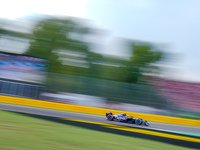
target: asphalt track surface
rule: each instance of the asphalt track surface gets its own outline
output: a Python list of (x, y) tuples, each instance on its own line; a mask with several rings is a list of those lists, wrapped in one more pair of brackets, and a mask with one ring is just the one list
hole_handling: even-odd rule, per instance
[(156, 130), (163, 130), (175, 132), (191, 133), (193, 135), (198, 135), (198, 133), (200, 137), (200, 127), (188, 126), (171, 124), (159, 123), (153, 122), (149, 122), (150, 124), (150, 126), (138, 126), (138, 125), (119, 122), (112, 121), (108, 121), (105, 116), (95, 115), (88, 114), (78, 113), (73, 112), (56, 110), (40, 108), (30, 107), (17, 105), (13, 105), (0, 103), (0, 109), (2, 110), (6, 110), (18, 112), (34, 114), (49, 116), (61, 118), (65, 118), (81, 120), (85, 120), (89, 121), (106, 123), (118, 125), (123, 125), (135, 127), (146, 128), (150, 128)]
[[(17, 112), (34, 117), (40, 118), (53, 121), (59, 122), (61, 123), (74, 125), (96, 130), (118, 134), (130, 136), (134, 135), (130, 133), (130, 132), (117, 130), (115, 129), (111, 129), (98, 125), (99, 122), (102, 123), (120, 126), (123, 126), (130, 129), (132, 128), (135, 129), (141, 129), (153, 131), (158, 131), (162, 133), (171, 133), (174, 135), (182, 135), (193, 138), (193, 137), (198, 138), (200, 139), (200, 127), (186, 126), (181, 125), (165, 124), (161, 123), (149, 122), (151, 126), (140, 126), (133, 124), (123, 123), (121, 122), (109, 121), (103, 116), (87, 114), (79, 113), (64, 111), (55, 110), (39, 108), (16, 105), (13, 105), (0, 103), (0, 108), (1, 110), (5, 110)], [(186, 141), (170, 139), (168, 138), (154, 136), (141, 134), (139, 133), (134, 133), (135, 138), (136, 137), (152, 139), (153, 140), (166, 142), (172, 144), (189, 147), (194, 148), (199, 148), (200, 150), (200, 143), (195, 143)], [(87, 122), (97, 122), (97, 124), (89, 123)], [(81, 120), (84, 122), (77, 121), (75, 120)], [(86, 122), (83, 121), (88, 121)]]

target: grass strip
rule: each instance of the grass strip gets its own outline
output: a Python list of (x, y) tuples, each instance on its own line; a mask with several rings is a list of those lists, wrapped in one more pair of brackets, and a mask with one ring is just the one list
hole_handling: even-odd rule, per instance
[(95, 150), (130, 150), (136, 149), (137, 150), (167, 150), (171, 149), (176, 150), (189, 150), (189, 148), (180, 147), (160, 142), (143, 139), (118, 135), (85, 129), (84, 128), (61, 124), (54, 122), (49, 121), (30, 117), (5, 111), (0, 111), (0, 149), (3, 150), (49, 150)]

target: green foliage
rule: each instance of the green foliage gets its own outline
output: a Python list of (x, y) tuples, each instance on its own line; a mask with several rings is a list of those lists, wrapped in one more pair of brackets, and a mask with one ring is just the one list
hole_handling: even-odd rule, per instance
[[(62, 66), (58, 56), (58, 50), (61, 49), (68, 49), (76, 51), (81, 51), (86, 52), (88, 51), (87, 44), (79, 39), (82, 35), (87, 34), (89, 33), (89, 29), (85, 27), (73, 20), (65, 19), (57, 19), (51, 18), (53, 19), (47, 19), (40, 22), (36, 25), (33, 31), (33, 35), (34, 39), (32, 40), (29, 48), (25, 54), (33, 56), (40, 57), (44, 58), (48, 60), (50, 65), (49, 70), (51, 72), (59, 72)], [(75, 35), (77, 36), (72, 36)]]
[(98, 64), (102, 62), (102, 58), (103, 58), (101, 54), (99, 54), (89, 51), (91, 52), (88, 52), (86, 59), (86, 60), (88, 63), (89, 64), (88, 68), (88, 72), (87, 76), (95, 78), (101, 78), (101, 75), (100, 75), (103, 70), (102, 70), (100, 66), (102, 65)]
[(27, 39), (32, 39), (33, 38), (31, 34), (18, 32), (17, 31), (13, 31), (5, 29), (0, 28), (0, 35), (6, 35), (16, 37)]
[(131, 43), (132, 56), (130, 57), (129, 61), (125, 62), (125, 68), (123, 68), (123, 72), (125, 73), (126, 82), (131, 83), (137, 83), (144, 73), (152, 73), (159, 69), (154, 64), (159, 61), (163, 57), (163, 53), (161, 51), (157, 50), (155, 50), (153, 46), (149, 44), (149, 45), (143, 43), (141, 44), (136, 43)]
[[(129, 49), (132, 53), (127, 61), (120, 58), (105, 56), (103, 57), (101, 54), (90, 51), (90, 44), (86, 40), (88, 35), (90, 35), (95, 32), (91, 27), (87, 26), (83, 20), (78, 19), (54, 18), (47, 18), (42, 20), (34, 27), (32, 34), (28, 34), (19, 32), (0, 29), (0, 34), (22, 38), (30, 40), (30, 46), (25, 54), (38, 57), (44, 58), (49, 61), (49, 72), (50, 72), (90, 77), (130, 83), (138, 83), (142, 77), (144, 73), (153, 73), (160, 69), (154, 64), (160, 61), (164, 57), (163, 53), (159, 50), (157, 50), (153, 44), (146, 43), (142, 42), (135, 42), (126, 40), (124, 43), (128, 43)], [(64, 64), (61, 58), (70, 59), (77, 62), (85, 61), (85, 67), (78, 66), (65, 63)], [(81, 55), (85, 56), (80, 58), (68, 55), (67, 52), (68, 50), (72, 52), (81, 52), (80, 56)], [(60, 56), (59, 54), (59, 50), (66, 51), (66, 55)], [(121, 48), (126, 48), (125, 46)]]

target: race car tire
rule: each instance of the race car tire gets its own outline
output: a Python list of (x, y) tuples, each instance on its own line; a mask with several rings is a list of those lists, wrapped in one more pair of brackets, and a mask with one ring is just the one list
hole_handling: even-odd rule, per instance
[(149, 126), (149, 123), (146, 121), (144, 121), (144, 125), (147, 126)]
[(143, 121), (144, 120), (138, 119), (134, 122), (138, 125), (141, 125)]
[(110, 113), (107, 117), (108, 120), (111, 121), (113, 120), (113, 117)]
[(106, 118), (108, 115), (112, 115), (112, 113), (111, 112), (107, 112), (106, 114)]

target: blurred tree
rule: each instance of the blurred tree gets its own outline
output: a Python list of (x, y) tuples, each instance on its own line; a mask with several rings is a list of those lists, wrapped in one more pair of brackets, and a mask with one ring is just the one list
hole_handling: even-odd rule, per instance
[[(89, 50), (90, 45), (87, 38), (92, 33), (95, 31), (87, 25), (82, 20), (76, 19), (72, 19), (52, 18), (46, 17), (46, 19), (39, 21), (37, 25), (34, 27), (32, 35), (30, 34), (13, 31), (8, 30), (0, 28), (0, 35), (5, 35), (17, 37), (26, 39), (30, 39), (30, 46), (24, 54), (28, 55), (44, 58), (48, 60), (50, 65), (49, 71), (58, 73), (92, 77), (123, 82), (134, 83), (138, 83), (139, 78), (145, 73), (151, 73), (159, 69), (154, 64), (158, 62), (163, 57), (163, 53), (155, 48), (152, 44), (137, 42), (128, 41), (129, 48), (132, 52), (132, 54), (128, 60), (117, 58), (107, 56), (105, 57), (98, 53), (92, 52)], [(61, 57), (81, 62), (84, 58), (86, 67), (75, 66), (62, 63)], [(66, 50), (79, 52), (84, 55), (84, 57), (78, 58), (72, 58), (75, 56), (70, 56)], [(65, 51), (65, 55), (63, 54), (58, 55), (60, 50)], [(123, 44), (122, 48), (126, 48)]]
[(102, 58), (101, 69), (101, 78), (103, 79), (117, 81), (124, 82), (123, 74), (125, 73), (121, 72), (121, 68), (126, 60), (123, 59), (119, 57), (109, 56), (105, 56)]
[(102, 57), (103, 59), (102, 55), (94, 52), (89, 51), (91, 52), (88, 52), (86, 59), (86, 60), (88, 63), (88, 74), (87, 76), (95, 78), (101, 78), (101, 73), (102, 71), (100, 66), (103, 64), (101, 64), (102, 62)]
[(14, 31), (9, 30), (1, 28), (0, 29), (0, 35), (5, 35), (9, 36), (13, 37), (11, 36), (15, 37), (27, 39), (31, 39), (32, 37), (32, 35), (27, 33), (25, 33)]
[(130, 46), (131, 52), (132, 50), (132, 55), (129, 60), (124, 65), (126, 66), (122, 68), (124, 73), (124, 77), (127, 83), (137, 83), (144, 73), (153, 73), (159, 69), (155, 64), (157, 62), (162, 58), (164, 54), (159, 50), (156, 49), (152, 44), (142, 43), (137, 43), (131, 42)]
[(90, 33), (90, 29), (86, 27), (76, 20), (68, 19), (51, 18), (49, 19), (43, 20), (38, 23), (34, 28), (33, 33), (33, 40), (31, 41), (29, 49), (24, 54), (28, 55), (45, 58), (49, 61), (49, 71), (59, 73), (62, 66), (61, 61), (58, 56), (58, 52), (60, 49), (64, 50), (69, 49), (67, 50), (79, 51), (87, 53), (89, 51), (88, 48), (87, 43), (83, 40), (83, 36)]

